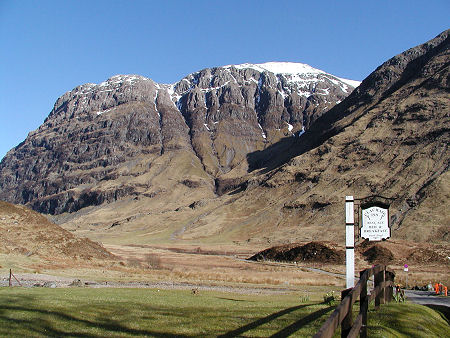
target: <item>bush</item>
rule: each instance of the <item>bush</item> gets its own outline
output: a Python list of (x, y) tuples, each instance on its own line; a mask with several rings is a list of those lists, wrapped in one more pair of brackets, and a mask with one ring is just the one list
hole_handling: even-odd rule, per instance
[(159, 256), (154, 254), (147, 254), (145, 257), (145, 261), (148, 263), (150, 268), (155, 269), (160, 269), (161, 267), (161, 260)]
[(336, 296), (334, 291), (330, 291), (323, 296), (324, 302), (330, 306), (334, 305), (337, 301), (339, 301), (338, 297)]

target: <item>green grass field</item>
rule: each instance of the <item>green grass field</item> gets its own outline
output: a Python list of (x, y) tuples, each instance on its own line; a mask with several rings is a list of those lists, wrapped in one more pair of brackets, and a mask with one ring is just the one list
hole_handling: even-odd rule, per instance
[[(204, 291), (194, 294), (188, 290), (120, 289), (63, 288), (57, 289), (35, 288), (0, 288), (0, 335), (11, 337), (25, 336), (30, 337), (44, 336), (51, 337), (100, 337), (111, 336), (115, 337), (138, 336), (163, 337), (214, 337), (218, 336), (233, 337), (238, 336), (245, 337), (294, 336), (303, 337), (313, 335), (335, 308), (321, 303), (319, 295), (312, 296), (310, 301), (302, 302), (302, 294), (276, 295), (247, 295)], [(369, 315), (369, 335), (377, 337), (433, 337), (449, 331), (448, 322), (437, 313), (425, 307), (407, 304), (392, 304), (384, 306), (377, 312), (371, 311)]]

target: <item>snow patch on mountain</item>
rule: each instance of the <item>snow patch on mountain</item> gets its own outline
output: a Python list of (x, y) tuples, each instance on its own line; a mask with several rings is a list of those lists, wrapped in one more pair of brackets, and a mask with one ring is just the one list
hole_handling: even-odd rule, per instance
[[(295, 82), (296, 81), (300, 80), (300, 76), (304, 81), (305, 79), (304, 75), (318, 75), (320, 74), (329, 76), (355, 88), (359, 86), (361, 82), (344, 78), (337, 77), (322, 70), (314, 68), (307, 64), (302, 63), (288, 62), (268, 62), (264, 63), (258, 64), (253, 64), (247, 63), (236, 65), (228, 65), (223, 68), (229, 68), (233, 67), (239, 69), (246, 69), (248, 68), (253, 69), (259, 72), (269, 71), (275, 74), (291, 75), (291, 81)], [(310, 76), (309, 79), (316, 79), (316, 76)]]
[[(237, 69), (252, 69), (261, 72), (270, 72), (276, 75), (279, 82), (282, 78), (288, 85), (296, 84), (299, 95), (307, 97), (312, 94), (308, 88), (310, 83), (319, 81), (321, 76), (325, 76), (330, 82), (341, 87), (343, 91), (348, 92), (352, 89), (347, 86), (356, 87), (361, 83), (358, 81), (341, 78), (312, 67), (306, 64), (291, 62), (265, 62), (267, 63), (255, 64), (247, 63), (235, 65), (227, 65), (220, 68), (229, 69), (233, 67)], [(74, 88), (73, 93), (79, 95), (86, 95), (95, 92), (105, 92), (112, 91), (124, 85), (133, 85), (141, 81), (151, 81), (157, 88), (166, 90), (173, 99), (176, 104), (184, 93), (188, 91), (198, 84), (198, 77), (194, 76), (199, 73), (193, 73), (175, 84), (159, 84), (148, 78), (138, 75), (116, 75), (98, 84), (90, 83)], [(177, 93), (176, 86), (183, 81), (190, 82), (190, 88), (186, 91), (182, 93)], [(207, 92), (213, 90), (217, 90), (222, 87), (228, 85), (228, 82), (222, 85), (208, 88), (203, 88), (202, 91)], [(245, 81), (251, 81), (258, 82), (258, 88), (261, 82), (252, 78)], [(232, 76), (235, 83), (238, 81)]]
[(251, 64), (245, 63), (247, 64), (236, 65), (235, 67), (239, 69), (251, 68), (261, 72), (266, 71), (271, 72), (275, 74), (321, 74), (326, 73), (318, 69), (312, 67), (306, 64), (301, 63), (287, 62), (266, 62), (268, 63), (255, 64)]

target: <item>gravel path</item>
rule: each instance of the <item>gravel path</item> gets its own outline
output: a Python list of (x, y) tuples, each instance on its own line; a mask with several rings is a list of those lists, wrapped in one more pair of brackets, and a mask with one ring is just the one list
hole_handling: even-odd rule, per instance
[[(204, 290), (248, 294), (279, 294), (292, 292), (298, 290), (287, 287), (274, 287), (242, 286), (229, 286), (186, 283), (166, 281), (155, 282), (151, 281), (147, 282), (114, 282), (108, 281), (102, 282), (98, 282), (86, 280), (81, 280), (74, 278), (63, 277), (45, 274), (18, 273), (14, 275), (20, 282), (23, 287), (48, 287), (52, 288), (71, 287), (110, 288), (140, 288), (184, 290), (193, 290), (200, 291)], [(9, 284), (9, 274), (7, 275), (0, 275), (0, 287), (7, 287)], [(20, 286), (14, 278), (12, 282), (12, 286)]]
[[(14, 273), (14, 276), (19, 280), (23, 287), (44, 286), (51, 287), (51, 283), (52, 284), (56, 285), (52, 287), (62, 287), (67, 286), (74, 281), (74, 278), (70, 278), (51, 275), (44, 274), (22, 273)], [(5, 275), (0, 275), (0, 286), (9, 286), (9, 274)], [(12, 286), (18, 286), (18, 283), (13, 277), (12, 282)]]

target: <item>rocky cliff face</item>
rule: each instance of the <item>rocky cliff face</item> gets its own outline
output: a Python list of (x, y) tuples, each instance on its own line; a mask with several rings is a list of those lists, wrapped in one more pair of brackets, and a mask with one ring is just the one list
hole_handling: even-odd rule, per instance
[(264, 148), (287, 136), (292, 136), (306, 129), (321, 115), (346, 97), (358, 83), (354, 81), (342, 80), (303, 64), (281, 63), (268, 63), (260, 65), (249, 65), (229, 66), (204, 70), (190, 75), (175, 85), (174, 90), (179, 99), (177, 105), (189, 126), (193, 149), (201, 159), (207, 172), (214, 175), (226, 174), (235, 168), (247, 170), (248, 166), (246, 159), (247, 154)]
[(53, 214), (76, 211), (85, 207), (119, 200), (125, 197), (153, 196), (170, 188), (167, 177), (161, 178), (161, 174), (170, 166), (191, 166), (182, 173), (179, 181), (185, 186), (201, 186), (214, 192), (223, 190), (223, 182), (231, 181), (247, 173), (249, 167), (256, 167), (246, 159), (248, 154), (266, 148), (284, 137), (291, 137), (309, 128), (311, 124), (326, 111), (345, 98), (358, 82), (338, 78), (303, 64), (285, 63), (269, 63), (258, 65), (249, 64), (208, 69), (189, 75), (174, 85), (162, 85), (140, 75), (117, 75), (100, 84), (86, 84), (78, 87), (60, 97), (48, 117), (38, 130), (31, 132), (25, 141), (9, 152), (0, 164), (0, 198), (14, 203), (27, 204), (41, 212)]

